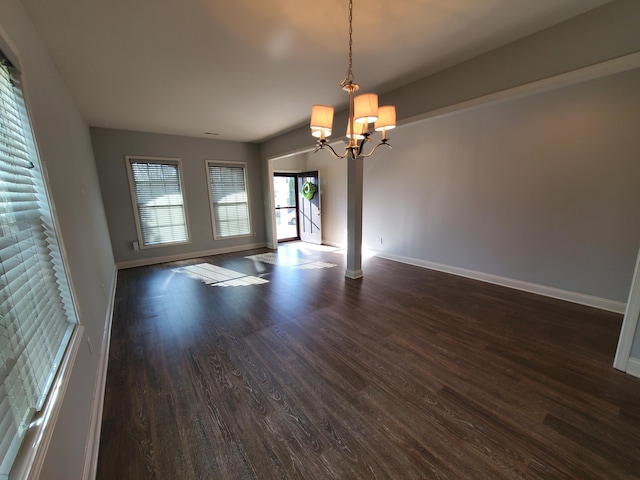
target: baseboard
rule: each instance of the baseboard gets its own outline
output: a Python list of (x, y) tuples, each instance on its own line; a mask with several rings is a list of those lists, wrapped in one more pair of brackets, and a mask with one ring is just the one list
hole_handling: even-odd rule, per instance
[(345, 276), (348, 278), (353, 279), (358, 279), (363, 277), (363, 272), (361, 269), (355, 270), (351, 270), (347, 269), (345, 272)]
[(267, 243), (265, 242), (254, 243), (254, 244), (234, 246), (230, 247), (209, 250), (196, 252), (191, 252), (180, 254), (129, 261), (121, 262), (116, 263), (116, 268), (120, 269), (124, 269), (170, 262), (175, 261), (185, 260), (202, 257), (228, 253), (232, 253), (267, 247)]
[(640, 359), (631, 357), (628, 361), (627, 366), (626, 373), (627, 373), (633, 376), (640, 378)]
[(342, 249), (346, 246), (343, 244), (338, 242), (328, 241), (323, 239), (322, 244), (325, 245), (341, 249)]
[(452, 274), (524, 291), (588, 306), (616, 313), (625, 314), (626, 303), (611, 300), (575, 292), (568, 291), (556, 288), (495, 275), (428, 261), (419, 259), (392, 254), (384, 252), (374, 252), (376, 256), (387, 259), (399, 262)]
[(114, 309), (117, 280), (117, 269), (114, 268), (113, 280), (109, 292), (109, 300), (104, 327), (96, 381), (94, 386), (93, 401), (91, 410), (90, 429), (85, 450), (85, 462), (82, 476), (83, 480), (94, 480), (96, 477), (99, 448), (106, 383), (110, 345), (112, 321)]

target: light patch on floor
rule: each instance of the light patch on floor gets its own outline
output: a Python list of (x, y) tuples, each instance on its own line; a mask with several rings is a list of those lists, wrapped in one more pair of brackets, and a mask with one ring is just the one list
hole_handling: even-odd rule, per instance
[(329, 268), (337, 266), (336, 264), (306, 259), (294, 256), (279, 255), (276, 253), (270, 252), (244, 257), (255, 262), (269, 263), (273, 265), (282, 266), (300, 269), (314, 269)]
[(208, 285), (224, 287), (235, 286), (247, 286), (268, 283), (269, 281), (265, 279), (206, 263), (199, 264), (183, 267), (176, 270), (178, 272), (187, 274), (191, 278), (198, 280)]

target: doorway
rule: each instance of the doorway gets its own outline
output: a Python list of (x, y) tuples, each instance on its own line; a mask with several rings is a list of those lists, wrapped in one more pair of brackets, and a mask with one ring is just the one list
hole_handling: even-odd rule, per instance
[(273, 182), (277, 243), (299, 240), (318, 244), (322, 243), (320, 219), (320, 196), (318, 171), (298, 173), (273, 173)]
[(274, 191), (275, 211), (277, 238), (278, 242), (299, 240), (297, 208), (298, 189), (296, 174), (274, 173), (273, 182)]

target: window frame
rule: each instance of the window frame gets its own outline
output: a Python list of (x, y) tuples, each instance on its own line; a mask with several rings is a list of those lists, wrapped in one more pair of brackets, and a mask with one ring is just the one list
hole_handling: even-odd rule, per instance
[[(131, 200), (135, 223), (138, 247), (141, 250), (187, 244), (191, 244), (191, 236), (188, 211), (184, 185), (184, 175), (181, 158), (132, 155), (125, 155), (125, 161)], [(136, 189), (136, 184), (133, 177), (132, 163), (150, 163), (162, 165), (173, 165), (177, 167), (180, 186), (180, 191), (185, 220), (186, 240), (149, 244), (145, 245), (141, 222), (140, 213), (138, 207)]]
[(19, 60), (0, 36), (0, 59), (5, 58), (9, 63), (9, 68), (13, 70), (12, 76), (17, 77), (20, 100), (18, 107), (21, 125), (25, 135), (27, 149), (38, 170), (47, 205), (50, 227), (54, 234), (60, 256), (59, 261), (65, 275), (69, 296), (69, 303), (73, 311), (74, 323), (69, 337), (60, 359), (49, 390), (40, 409), (31, 419), (15, 458), (12, 463), (8, 479), (37, 478), (41, 471), (48, 447), (51, 441), (66, 393), (78, 352), (82, 343), (85, 327), (80, 316), (75, 287), (70, 272), (68, 258), (63, 238), (60, 229), (56, 207), (51, 195), (51, 188), (46, 166), (42, 159), (38, 148), (35, 130), (33, 126), (29, 95), (28, 81), (24, 78)]
[[(209, 194), (209, 207), (212, 225), (212, 231), (214, 240), (221, 240), (250, 237), (255, 235), (255, 231), (253, 225), (251, 211), (251, 200), (247, 162), (237, 161), (233, 161), (213, 160), (209, 159), (205, 161), (205, 168), (208, 196)], [(216, 227), (216, 217), (213, 199), (213, 192), (211, 178), (209, 170), (211, 166), (232, 167), (239, 167), (243, 169), (245, 188), (247, 199), (247, 220), (249, 227), (248, 233), (223, 236), (218, 233)]]

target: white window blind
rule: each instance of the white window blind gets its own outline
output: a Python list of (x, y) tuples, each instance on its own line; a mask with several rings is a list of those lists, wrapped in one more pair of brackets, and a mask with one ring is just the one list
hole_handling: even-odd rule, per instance
[(157, 159), (134, 157), (127, 157), (129, 163), (131, 186), (136, 207), (137, 219), (143, 246), (149, 246), (184, 242), (188, 241), (188, 231), (182, 190), (180, 166), (178, 160)]
[(23, 438), (35, 414), (43, 407), (77, 320), (55, 231), (47, 194), (36, 152), (17, 73), (0, 53), (0, 354), (2, 361), (0, 393), (0, 478), (7, 478)]
[(246, 169), (244, 164), (224, 164), (207, 162), (214, 233), (215, 238), (247, 235), (251, 234), (248, 196), (246, 178)]

